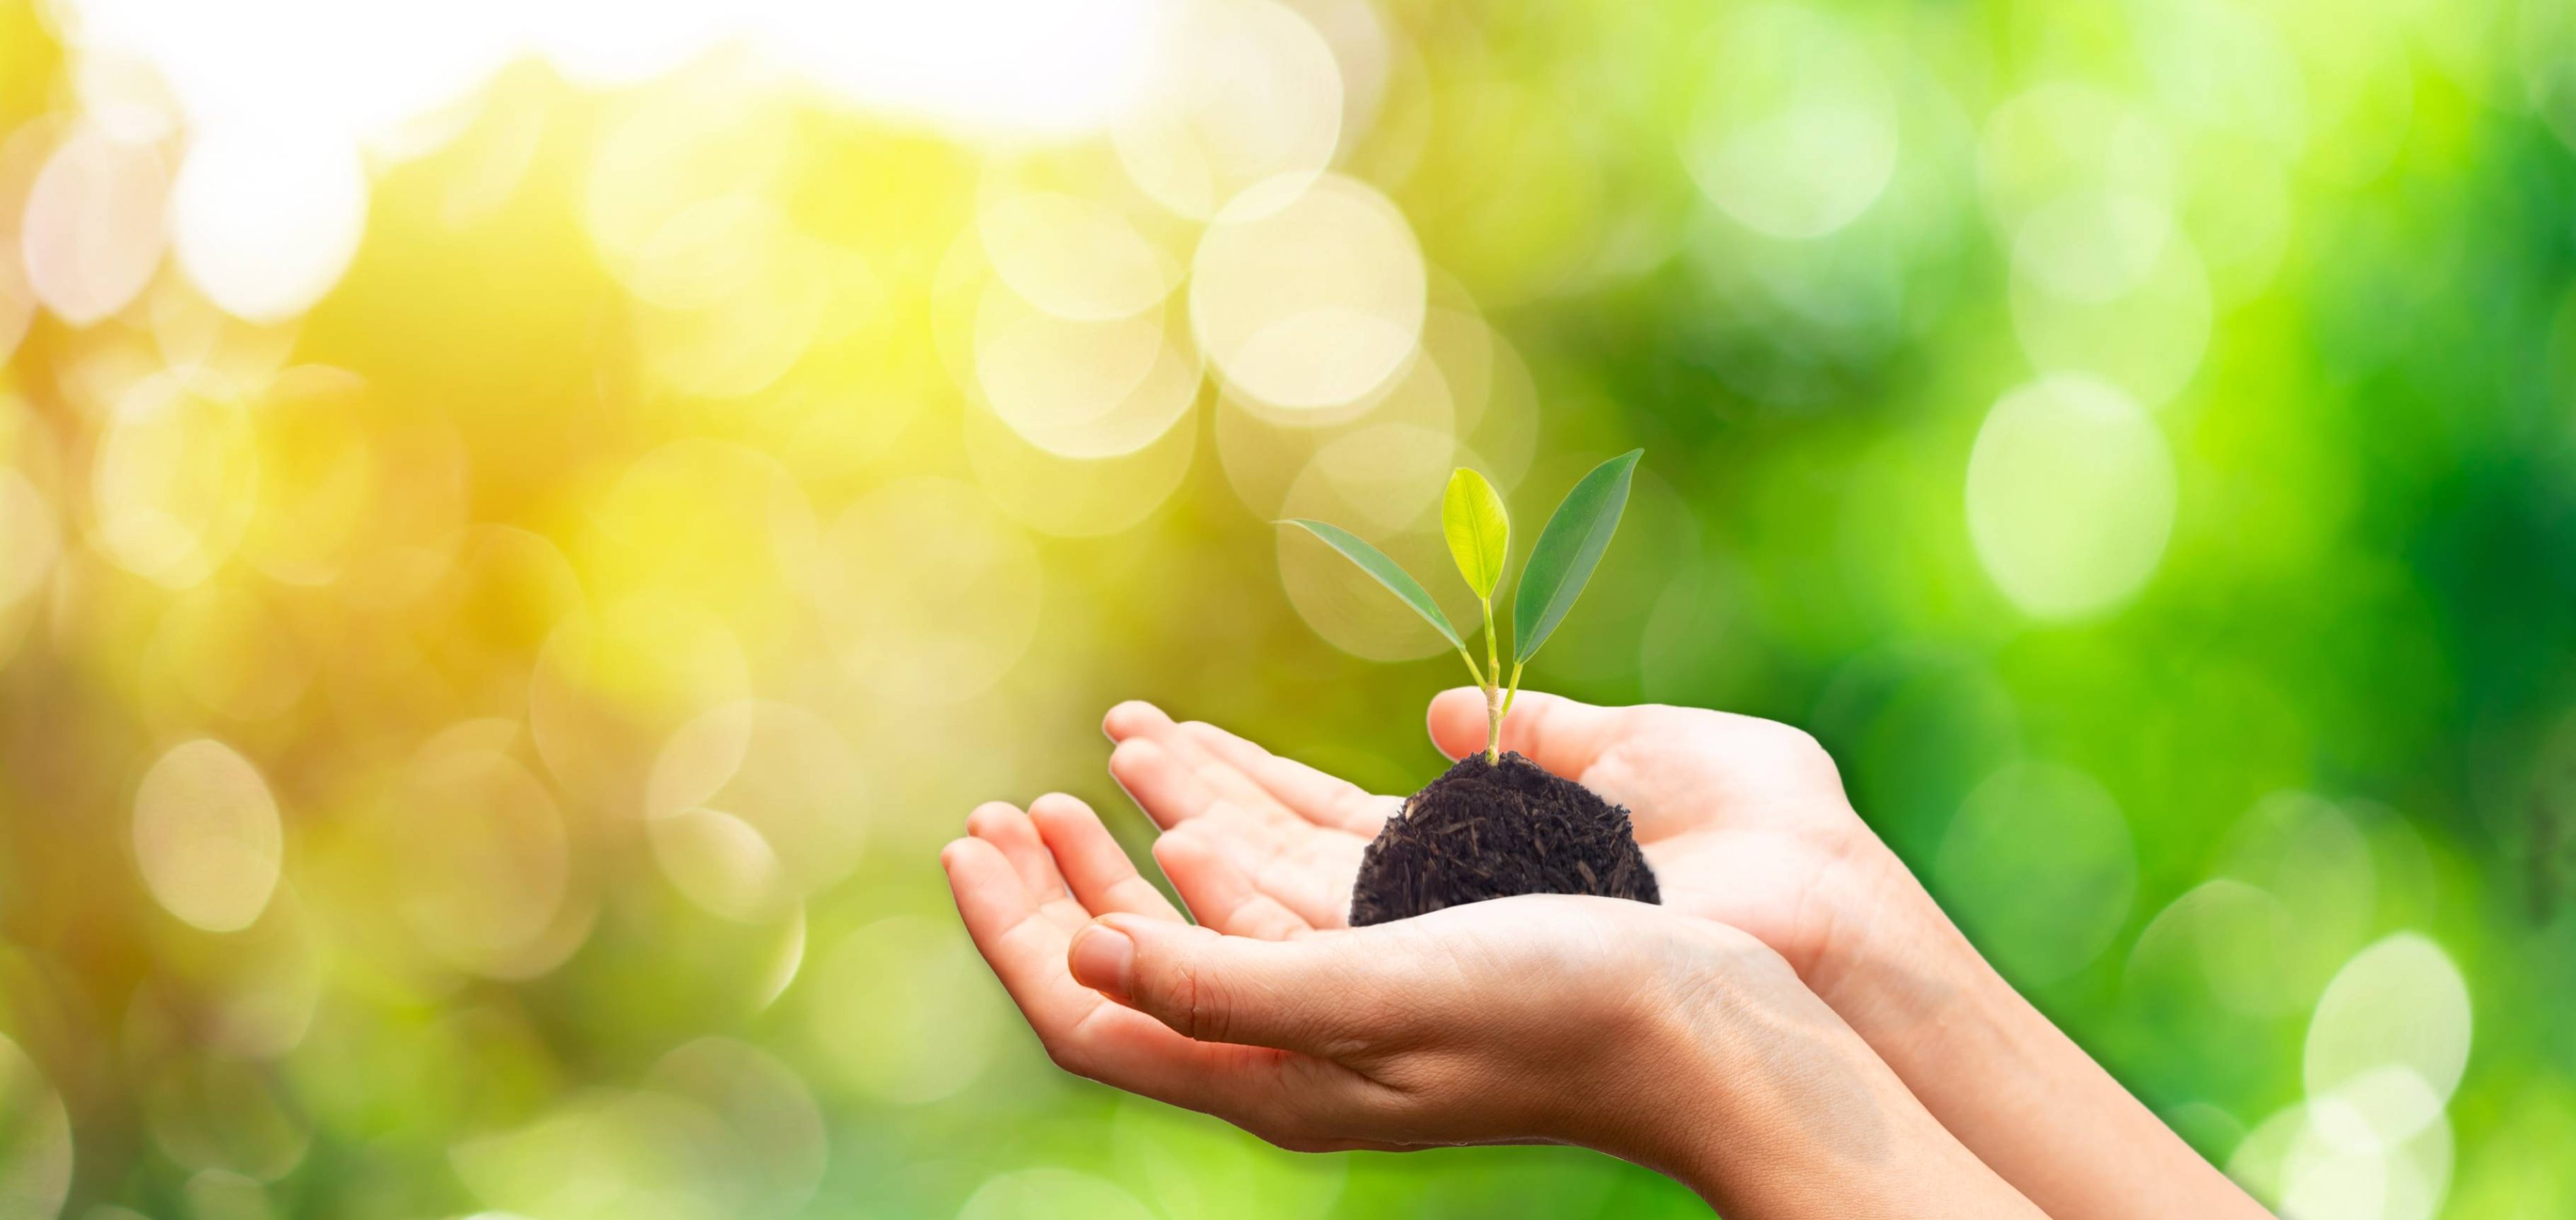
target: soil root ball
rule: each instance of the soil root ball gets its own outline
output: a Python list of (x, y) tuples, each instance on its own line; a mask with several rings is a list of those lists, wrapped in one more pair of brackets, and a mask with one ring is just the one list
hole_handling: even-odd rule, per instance
[(1353, 926), (1376, 924), (1477, 901), (1531, 893), (1597, 895), (1660, 903), (1658, 885), (1636, 841), (1628, 811), (1512, 752), (1490, 765), (1481, 753), (1471, 755), (1410, 798), (1365, 852), (1355, 886), (1350, 922)]

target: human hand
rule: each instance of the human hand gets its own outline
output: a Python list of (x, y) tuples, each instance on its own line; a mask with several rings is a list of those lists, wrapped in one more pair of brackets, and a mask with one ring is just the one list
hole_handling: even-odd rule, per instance
[(1024, 812), (1003, 803), (981, 807), (942, 858), (970, 933), (1058, 1064), (1103, 1082), (1220, 1116), (1291, 1149), (1403, 1149), (1467, 1143), (1563, 1142), (1587, 1145), (1674, 1173), (1722, 1205), (1832, 1214), (1895, 1208), (1982, 1214), (2027, 1206), (1955, 1143), (1773, 953), (1737, 930), (1637, 903), (1558, 895), (1483, 902), (1367, 929), (1318, 930), (1262, 893), (1224, 858), (1179, 847), (1182, 896), (1210, 927), (1191, 927), (1140, 877), (1085, 805), (1049, 795)]
[[(1850, 807), (1831, 759), (1808, 735), (1776, 722), (1697, 709), (1656, 706), (1604, 708), (1525, 690), (1503, 724), (1503, 745), (1627, 808), (1668, 908), (1750, 931), (1820, 989), (1839, 981), (1849, 958), (1896, 907), (1927, 907), (1919, 887)], [(1375, 795), (1202, 722), (1177, 723), (1150, 704), (1131, 702), (1113, 708), (1103, 726), (1115, 742), (1111, 772), (1186, 855), (1218, 855), (1252, 878), (1255, 889), (1316, 927), (1343, 927), (1360, 855), (1401, 799)], [(1460, 687), (1434, 699), (1429, 718), (1433, 741), (1453, 759), (1483, 748), (1486, 717), (1481, 691)]]
[[(1604, 708), (1524, 691), (1503, 726), (1503, 745), (1627, 808), (1669, 910), (1740, 928), (1769, 945), (1957, 1139), (2053, 1216), (2260, 1215), (2259, 1208), (2174, 1135), (1988, 966), (1901, 862), (1867, 828), (1845, 798), (1835, 766), (1810, 737), (1785, 725), (1724, 713), (1667, 707)], [(1127, 703), (1109, 713), (1113, 773), (1166, 832), (1155, 853), (1185, 895), (1195, 874), (1219, 864), (1244, 877), (1244, 908), (1296, 907), (1318, 927), (1342, 924), (1361, 852), (1399, 800), (1375, 796), (1205, 724), (1176, 724), (1148, 705)], [(1429, 719), (1433, 740), (1453, 758), (1484, 747), (1482, 692), (1461, 688), (1435, 698)]]

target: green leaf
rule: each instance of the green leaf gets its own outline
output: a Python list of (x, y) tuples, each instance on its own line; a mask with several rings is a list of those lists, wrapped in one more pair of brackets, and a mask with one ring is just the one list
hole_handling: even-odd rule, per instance
[(1642, 450), (1634, 450), (1604, 462), (1585, 475), (1566, 496), (1539, 534), (1514, 596), (1515, 666), (1526, 663), (1558, 626), (1591, 577), (1618, 524)]
[(1452, 645), (1463, 650), (1463, 641), (1442, 610), (1420, 583), (1377, 548), (1342, 528), (1318, 521), (1303, 519), (1291, 519), (1279, 523), (1299, 526), (1307, 530), (1353, 562), (1396, 595), (1425, 619)]
[(1461, 467), (1455, 470), (1444, 495), (1442, 521), (1447, 543), (1462, 575), (1480, 599), (1490, 599), (1502, 576), (1508, 554), (1509, 526), (1505, 503), (1486, 478), (1472, 468)]

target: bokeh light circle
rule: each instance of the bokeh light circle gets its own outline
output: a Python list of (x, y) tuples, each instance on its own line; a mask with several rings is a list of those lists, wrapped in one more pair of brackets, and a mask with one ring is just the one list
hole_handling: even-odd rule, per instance
[(630, 291), (644, 302), (670, 310), (704, 309), (719, 304), (751, 285), (765, 262), (778, 255), (787, 235), (786, 221), (764, 200), (745, 191), (723, 194), (682, 206), (638, 246), (625, 280)]
[(1981, 427), (1968, 465), (1966, 504), (1970, 537), (1987, 572), (2012, 603), (2038, 618), (2069, 619), (2097, 613), (2119, 603), (2147, 581), (2164, 552), (2175, 514), (2178, 479), (2164, 437), (2141, 408), (2123, 392), (2095, 379), (2059, 375), (2026, 385), (1998, 400)]
[(2006, 976), (2021, 986), (2046, 985), (2078, 971), (2102, 954), (2127, 920), (2137, 888), (2138, 866), (2130, 829), (2117, 803), (2093, 778), (2075, 769), (2054, 764), (2016, 763), (1995, 773), (1973, 791), (1956, 814), (1933, 860), (1932, 875), (1944, 899), (1972, 939)]
[(433, 956), (458, 970), (498, 978), (523, 978), (552, 968), (587, 929), (587, 912), (570, 908), (574, 842), (560, 805), (541, 780), (512, 756), (525, 737), (516, 722), (496, 719), (461, 723), (430, 739), (416, 752), (402, 778), (400, 802), (386, 811), (388, 847), (400, 860), (394, 907), (407, 929)]
[(1178, 283), (1183, 267), (1113, 209), (1097, 201), (1055, 191), (1033, 191), (997, 201), (981, 211), (976, 224), (985, 254), (996, 275), (1022, 298), (1043, 311), (1066, 319), (1096, 321), (1132, 316), (1160, 304)]
[[(2226, 993), (2245, 1011), (2270, 1015), (2306, 1008), (2365, 940), (2378, 908), (2379, 882), (2372, 844), (2339, 805), (2311, 793), (2287, 789), (2259, 800), (2226, 834), (2214, 871), (2219, 878), (2256, 888), (2268, 903), (2271, 928), (2259, 939), (2231, 947), (2233, 988)], [(2250, 937), (2261, 925), (2240, 933)]]
[(2025, 217), (2013, 234), (2012, 259), (2015, 274), (2066, 300), (2091, 304), (2114, 299), (2133, 291), (2155, 267), (2174, 233), (2170, 217), (2160, 203), (2120, 191), (2076, 188), (2049, 200)]
[(1168, 317), (1159, 305), (1132, 316), (1097, 319), (1070, 318), (1040, 310), (997, 281), (985, 288), (975, 319), (973, 345), (975, 381), (992, 412), (1039, 449), (1074, 459), (1107, 458), (1137, 452), (1171, 431), (1198, 397), (1203, 372), (1200, 357), (1176, 313)]
[(2273, 1016), (2292, 1006), (2292, 985), (2285, 980), (2283, 944), (2296, 936), (2298, 930), (2291, 909), (2266, 890), (2222, 876), (2183, 893), (2150, 920), (2140, 933), (2127, 965), (2124, 986), (2140, 991), (2153, 986), (2172, 987), (2178, 994), (2137, 997), (2143, 1000), (2177, 1002), (2187, 1009), (2213, 1005), (2217, 1010), (2244, 1016)]
[(651, 762), (671, 733), (703, 712), (747, 697), (752, 678), (741, 643), (721, 618), (685, 598), (633, 594), (608, 603), (596, 610), (575, 610), (545, 638), (527, 686), (527, 723), (539, 756), (565, 793), (624, 816), (640, 815)]
[(2033, 365), (2044, 373), (2091, 374), (2121, 387), (2143, 405), (2162, 405), (2181, 391), (2199, 367), (2214, 325), (2210, 277), (2195, 247), (2182, 233), (2174, 232), (2157, 241), (2154, 262), (2133, 275), (2121, 268), (2116, 289), (2096, 280), (2071, 295), (2053, 282), (2049, 273), (2025, 268), (2018, 245), (2010, 299), (2015, 332)]
[(678, 1047), (657, 1061), (648, 1076), (649, 1086), (697, 1104), (723, 1121), (732, 1135), (736, 1159), (732, 1166), (752, 1216), (795, 1216), (823, 1179), (829, 1160), (829, 1131), (809, 1088), (790, 1066), (752, 1045), (729, 1038), (705, 1037)]
[(171, 234), (178, 265), (210, 300), (237, 317), (256, 322), (277, 322), (304, 312), (336, 284), (354, 256), (365, 228), (369, 186), (357, 149), (343, 138), (312, 130), (225, 128), (198, 135), (191, 144), (170, 193)]
[[(800, 893), (814, 893), (845, 876), (855, 865), (867, 836), (868, 795), (864, 768), (846, 737), (827, 720), (801, 707), (769, 700), (746, 700), (710, 710), (675, 732), (657, 757), (646, 790), (646, 814), (655, 820), (685, 817), (693, 811), (714, 810), (743, 823), (774, 855), (783, 881)], [(753, 906), (776, 901), (765, 897)]]
[(1802, 240), (1831, 234), (1851, 224), (1885, 193), (1898, 165), (1899, 138), (1896, 96), (1884, 72), (1866, 46), (1833, 15), (1798, 6), (1767, 4), (1738, 9), (1714, 34), (1714, 60), (1698, 74), (1704, 83), (1681, 139), (1681, 158), (1702, 192), (1731, 218), (1761, 234)]
[(2288, 1220), (2340, 1220), (2359, 1216), (2375, 1220), (2429, 1220), (2439, 1212), (2450, 1187), (2456, 1155), (2452, 1128), (2447, 1118), (2439, 1117), (2399, 1144), (2356, 1146), (2337, 1133), (2353, 1126), (2353, 1117), (2338, 1098), (2310, 1099), (2272, 1114), (2239, 1142), (2225, 1164), (2228, 1174)]
[[(2472, 1035), (2471, 1005), (2464, 979), (2446, 952), (2420, 933), (2397, 933), (2364, 949), (2339, 971), (2320, 997), (2307, 1034), (2302, 1076), (2311, 1098), (2339, 1095), (2375, 1140), (2388, 1145), (2407, 1139), (2437, 1119), (2464, 1072)], [(2352, 1133), (2342, 1133), (2345, 1142), (2356, 1142)]]
[[(1327, 450), (1337, 450), (1331, 465), (1336, 481), (1348, 484), (1375, 482), (1352, 467), (1371, 467), (1396, 480), (1424, 473), (1433, 485), (1446, 480), (1445, 472), (1431, 468), (1440, 439), (1462, 436), (1464, 408), (1475, 407), (1480, 427), (1513, 461), (1480, 465), (1501, 488), (1510, 488), (1526, 468), (1535, 433), (1535, 403), (1524, 382), (1505, 383), (1500, 374), (1504, 347), (1479, 345), (1462, 352), (1427, 350), (1386, 388), (1346, 408), (1333, 410), (1281, 410), (1232, 393), (1218, 395), (1213, 430), (1219, 463), (1240, 502), (1262, 519), (1280, 518), (1293, 488)], [(1389, 487), (1369, 505), (1369, 519), (1401, 525), (1412, 520), (1423, 499), (1437, 487)], [(1381, 429), (1399, 429), (1378, 434), (1414, 443), (1372, 456), (1365, 445), (1344, 446), (1349, 437)], [(1460, 386), (1479, 397), (1463, 403), (1451, 384), (1453, 366)], [(1477, 356), (1495, 361), (1490, 369), (1472, 365)]]
[(1190, 297), (1192, 323), (1201, 345), (1231, 388), (1281, 408), (1324, 408), (1356, 401), (1398, 374), (1419, 348), (1428, 298), (1423, 257), (1404, 215), (1376, 189), (1348, 177), (1329, 175), (1309, 183), (1271, 179), (1229, 205), (1211, 221), (1195, 255)]
[(673, 885), (699, 907), (720, 917), (748, 924), (767, 923), (785, 912), (794, 899), (778, 852), (754, 825), (721, 810), (695, 807), (648, 819), (647, 828), (654, 858)]
[(39, 301), (73, 326), (90, 326), (120, 311), (141, 292), (158, 266), (164, 246), (164, 210), (169, 189), (166, 170), (153, 146), (122, 141), (94, 129), (71, 134), (53, 153), (32, 185), (20, 223), (18, 243), (28, 286)]
[(61, 1098), (40, 1070), (13, 1041), (0, 1036), (0, 1215), (15, 1220), (54, 1220), (69, 1191), (74, 1165), (73, 1132)]
[(2109, 220), (2117, 199), (2158, 207), (2171, 203), (2178, 171), (2172, 140), (2155, 114), (2132, 101), (2094, 85), (2062, 80), (2045, 83), (2008, 99), (1987, 116), (1980, 139), (1976, 165), (1986, 213), (1998, 236), (2010, 244), (2033, 214), (2068, 197), (2092, 193), (2091, 211)]
[(901, 1105), (926, 1103), (951, 1095), (971, 1082), (990, 1062), (1001, 1027), (997, 1005), (1007, 1005), (973, 947), (953, 921), (896, 915), (861, 927), (839, 941), (805, 987), (809, 1035), (847, 1083), (875, 1101)]
[(1181, 0), (1164, 8), (1152, 80), (1112, 131), (1118, 155), (1137, 187), (1175, 213), (1195, 220), (1210, 217), (1253, 184), (1285, 174), (1311, 178), (1330, 163), (1341, 135), (1343, 82), (1332, 48), (1297, 11), (1265, 0)]
[(97, 515), (97, 538), (111, 559), (136, 574), (172, 588), (186, 588), (204, 580), (231, 555), (244, 533), (257, 500), (259, 460), (255, 430), (242, 403), (163, 374), (138, 383), (119, 404), (97, 451), (92, 489)]
[(234, 932), (250, 926), (265, 909), (278, 882), (283, 862), (283, 833), (278, 809), (264, 778), (252, 763), (221, 742), (201, 738), (171, 747), (145, 773), (134, 797), (132, 840), (142, 875), (153, 897), (176, 918), (209, 932)]
[(884, 697), (914, 704), (946, 704), (974, 698), (1000, 680), (1028, 649), (1038, 629), (1043, 582), (1035, 550), (1022, 531), (970, 486), (940, 479), (914, 478), (883, 486), (846, 510), (827, 534), (825, 575), (816, 596), (828, 633), (848, 672)]
[(647, 1215), (662, 1220), (719, 1220), (753, 1214), (731, 1172), (739, 1162), (742, 1138), (717, 1111), (693, 1097), (661, 1089), (596, 1089), (575, 1093), (520, 1126), (460, 1140), (447, 1153), (458, 1177), (483, 1203), (533, 1216), (588, 1220)]

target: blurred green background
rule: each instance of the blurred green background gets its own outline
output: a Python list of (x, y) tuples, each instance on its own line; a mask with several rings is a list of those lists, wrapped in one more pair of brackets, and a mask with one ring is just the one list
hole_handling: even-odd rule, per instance
[(1454, 462), (1485, 469), (1530, 522), (1601, 456), (1644, 445), (1635, 502), (1599, 579), (1529, 680), (1585, 699), (1714, 705), (1799, 723), (1832, 748), (1856, 802), (2011, 978), (2211, 1157), (2289, 1215), (2382, 1218), (2576, 1215), (2576, 9), (2556, 0), (2192, 0), (1630, 5), (1229, 0), (830, 6), (0, 0), (0, 1208), (0, 1217), (1279, 1217), (1689, 1214), (1696, 1202), (1653, 1175), (1575, 1150), (1301, 1157), (1052, 1070), (956, 927), (934, 858), (977, 800), (1078, 792), (1140, 850), (1150, 831), (1104, 776), (1100, 713), (1141, 696), (1394, 793), (1437, 773), (1420, 715), (1457, 666), (1402, 608), (1277, 516), (1334, 519), (1437, 572), (1437, 492)]

